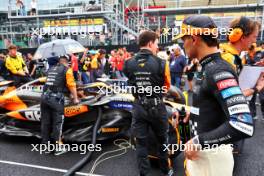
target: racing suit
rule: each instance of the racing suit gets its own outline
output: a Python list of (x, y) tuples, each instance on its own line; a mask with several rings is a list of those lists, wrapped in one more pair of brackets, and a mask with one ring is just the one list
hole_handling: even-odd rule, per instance
[(232, 67), (225, 61), (221, 57), (220, 53), (214, 53), (203, 58), (200, 62), (202, 66), (202, 77), (198, 80), (194, 90), (193, 99), (193, 106), (198, 107), (199, 109), (199, 116), (191, 114), (190, 123), (193, 136), (198, 136), (199, 142), (203, 147), (211, 146), (214, 144), (228, 144), (252, 136), (254, 131), (253, 122), (247, 102), (240, 89), (238, 83), (238, 78), (236, 73)]
[(132, 131), (136, 139), (136, 144), (138, 164), (139, 171), (141, 176), (150, 176), (150, 164), (148, 158), (148, 152), (147, 147), (148, 141), (149, 127), (151, 127), (157, 139), (158, 143), (160, 164), (162, 173), (166, 175), (169, 171), (168, 162), (168, 156), (167, 151), (164, 151), (163, 144), (167, 144), (168, 136), (168, 124), (167, 113), (165, 105), (162, 100), (163, 91), (167, 92), (166, 91), (170, 86), (170, 78), (169, 65), (166, 61), (159, 58), (153, 55), (148, 49), (143, 49), (139, 51), (137, 56), (125, 62), (123, 71), (128, 78), (128, 85), (136, 88), (136, 91), (131, 93), (135, 96), (135, 100), (133, 108)]
[(46, 83), (44, 87), (43, 93), (41, 97), (41, 129), (42, 143), (46, 144), (50, 141), (55, 142), (61, 141), (62, 128), (64, 117), (64, 95), (67, 91), (67, 87), (75, 87), (76, 85), (75, 83), (72, 69), (65, 66), (61, 64), (57, 64), (59, 65), (54, 66), (49, 70)]

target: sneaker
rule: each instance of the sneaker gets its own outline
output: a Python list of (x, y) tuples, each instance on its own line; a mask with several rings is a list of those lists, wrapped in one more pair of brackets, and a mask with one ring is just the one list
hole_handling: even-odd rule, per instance
[(62, 146), (64, 145), (60, 145), (59, 149), (54, 151), (54, 155), (57, 156), (68, 152), (65, 147)]
[(167, 175), (168, 176), (173, 176), (174, 174), (174, 173), (173, 169), (170, 169)]
[(258, 116), (254, 116), (253, 119), (256, 120), (258, 119)]

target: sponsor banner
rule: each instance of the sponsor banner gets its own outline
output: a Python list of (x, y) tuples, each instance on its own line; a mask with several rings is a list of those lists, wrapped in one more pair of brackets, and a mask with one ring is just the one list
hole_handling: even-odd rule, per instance
[(221, 94), (224, 99), (230, 97), (234, 95), (242, 94), (242, 93), (239, 87), (233, 87), (231, 88), (226, 89), (222, 91), (221, 90)]
[(216, 82), (220, 80), (231, 78), (234, 78), (234, 74), (233, 76), (230, 72), (222, 72), (215, 74), (213, 77)]
[(103, 25), (105, 23), (103, 18), (89, 18), (85, 19), (77, 19), (61, 20), (44, 20), (43, 22), (43, 26), (46, 27), (54, 27), (71, 26), (78, 26), (95, 25)]
[(226, 102), (227, 106), (231, 106), (236, 104), (240, 104), (247, 103), (247, 102), (244, 96), (242, 95), (238, 95), (227, 99)]
[(235, 121), (240, 121), (246, 123), (253, 124), (252, 116), (249, 114), (235, 114), (237, 115), (233, 115), (232, 114), (231, 119)]
[(253, 136), (253, 132), (254, 132), (253, 126), (245, 124), (240, 122), (235, 121), (231, 121), (229, 122), (232, 127), (250, 136)]
[(241, 113), (250, 113), (250, 112), (249, 108), (247, 104), (239, 104), (237, 105), (233, 105), (235, 106), (228, 107), (229, 114), (231, 115)]
[(238, 84), (236, 80), (234, 79), (225, 79), (227, 80), (223, 80), (218, 82), (217, 83), (218, 90), (222, 90), (227, 88), (230, 87), (237, 86)]

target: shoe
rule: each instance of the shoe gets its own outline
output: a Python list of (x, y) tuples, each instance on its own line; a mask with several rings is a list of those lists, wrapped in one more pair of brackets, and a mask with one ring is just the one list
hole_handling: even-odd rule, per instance
[(60, 145), (58, 151), (57, 148), (54, 152), (54, 155), (57, 156), (61, 155), (68, 152), (66, 148), (64, 147), (62, 146), (64, 145)]
[(160, 175), (165, 176), (174, 176), (174, 172), (173, 169), (170, 169), (167, 173), (167, 174), (163, 173)]
[(173, 176), (174, 174), (174, 173), (173, 169), (170, 169), (167, 175), (168, 176)]
[(254, 116), (253, 119), (256, 120), (258, 119), (258, 116)]

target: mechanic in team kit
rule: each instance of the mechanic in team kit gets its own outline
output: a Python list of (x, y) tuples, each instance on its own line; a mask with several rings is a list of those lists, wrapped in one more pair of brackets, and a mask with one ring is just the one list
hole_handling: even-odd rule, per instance
[(8, 55), (5, 61), (5, 66), (9, 72), (10, 76), (10, 79), (14, 81), (14, 85), (17, 87), (21, 85), (21, 83), (25, 83), (31, 81), (31, 79), (29, 75), (29, 72), (25, 63), (20, 52), (19, 54), (17, 51), (17, 47), (14, 45), (10, 45), (8, 48)]
[[(72, 96), (73, 96), (73, 100), (74, 104), (80, 103), (77, 94), (76, 85), (72, 69), (68, 67), (68, 63), (71, 59), (66, 55), (60, 57), (59, 63), (51, 68), (48, 73), (47, 80), (45, 84), (43, 89), (43, 93), (41, 97), (41, 129), (42, 143), (45, 144), (52, 143), (58, 144), (62, 144), (61, 136), (64, 117), (64, 95), (69, 90)], [(55, 150), (55, 155), (59, 155), (66, 152), (66, 150), (62, 148), (57, 149), (59, 150)]]
[[(163, 144), (167, 144), (168, 136), (167, 132), (168, 130), (168, 123), (166, 107), (162, 99), (163, 95), (170, 87), (170, 76), (169, 65), (166, 61), (159, 58), (156, 55), (158, 48), (158, 36), (155, 32), (145, 31), (139, 35), (139, 44), (140, 50), (134, 58), (126, 61), (123, 69), (124, 73), (128, 78), (128, 84), (136, 88), (136, 92), (132, 92), (135, 98), (133, 109), (132, 129), (136, 139), (136, 149), (140, 176), (150, 176), (150, 172), (151, 166), (148, 158), (147, 139), (149, 133), (148, 129), (151, 127), (158, 141), (161, 171), (163, 175), (173, 175), (173, 170), (168, 167), (168, 155), (166, 150), (163, 150)], [(139, 91), (137, 90), (144, 88), (144, 91)], [(152, 90), (150, 95), (148, 90)]]
[[(238, 84), (238, 78), (235, 70), (225, 61), (221, 57), (221, 55), (218, 49), (218, 37), (217, 27), (211, 18), (207, 16), (197, 15), (187, 17), (183, 22), (181, 32), (179, 35), (174, 38), (175, 40), (181, 38), (184, 43), (184, 48), (186, 53), (190, 59), (197, 58), (202, 66), (202, 77), (197, 82), (194, 89), (193, 100), (193, 106), (198, 107), (199, 109), (199, 116), (191, 114), (190, 118), (190, 122), (193, 138), (187, 142), (187, 146), (193, 146), (191, 147), (186, 147), (185, 154), (188, 160), (196, 160), (199, 156), (199, 150), (202, 150), (206, 146), (225, 144), (230, 144), (236, 141), (253, 136), (254, 130), (253, 122), (247, 102)], [(220, 160), (221, 163), (225, 164), (226, 160)], [(230, 157), (232, 157), (232, 152), (230, 152)], [(204, 33), (205, 30), (208, 33)]]
[[(249, 18), (242, 16), (243, 17), (239, 17), (232, 20), (229, 27), (229, 28), (233, 30), (227, 36), (228, 43), (220, 45), (220, 48), (222, 52), (221, 54), (222, 58), (228, 62), (234, 69), (237, 73), (239, 75), (246, 61), (239, 57), (242, 51), (247, 51), (250, 46), (251, 45), (256, 42), (259, 32), (260, 28), (261, 30), (260, 23)], [(250, 96), (254, 94), (258, 93), (262, 90), (264, 86), (264, 82), (260, 80), (259, 79), (259, 83), (256, 86), (249, 89), (243, 90), (243, 94), (246, 96)]]

